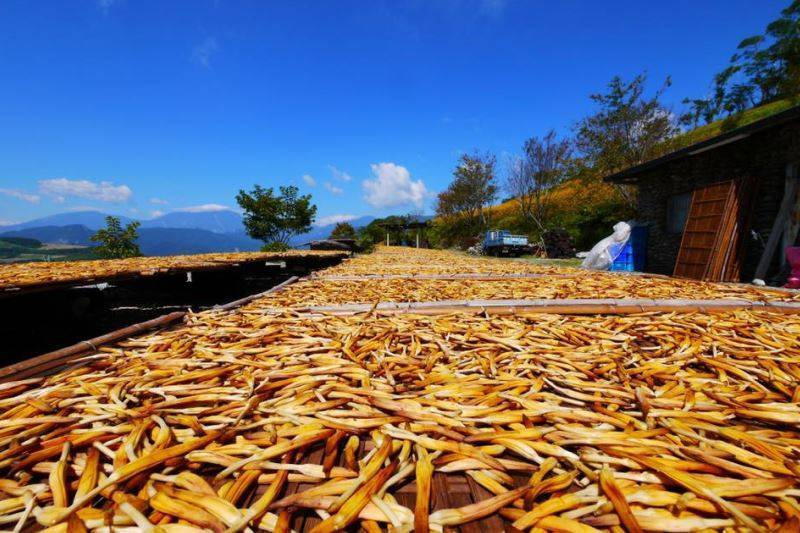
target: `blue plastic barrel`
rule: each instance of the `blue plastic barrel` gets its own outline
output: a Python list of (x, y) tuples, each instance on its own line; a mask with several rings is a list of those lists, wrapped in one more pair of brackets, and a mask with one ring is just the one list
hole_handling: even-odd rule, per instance
[(610, 269), (612, 271), (643, 271), (645, 267), (646, 253), (646, 248), (648, 229), (646, 226), (633, 226), (629, 239), (617, 257), (613, 262)]

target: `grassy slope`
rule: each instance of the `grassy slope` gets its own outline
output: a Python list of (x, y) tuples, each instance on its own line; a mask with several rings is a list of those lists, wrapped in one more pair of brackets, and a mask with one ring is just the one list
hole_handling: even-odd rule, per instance
[[(794, 107), (800, 104), (800, 96), (777, 101), (747, 110), (739, 114), (704, 125), (682, 134), (678, 135), (666, 142), (663, 153), (667, 153), (711, 138), (736, 128), (741, 127)], [(614, 194), (612, 185), (601, 182), (593, 182), (587, 183), (575, 180), (571, 180), (559, 186), (553, 195), (554, 202), (561, 208), (567, 208), (574, 203), (576, 198), (594, 202), (605, 201), (611, 198)], [(515, 207), (515, 200), (510, 200), (490, 208), (494, 216), (509, 214)]]
[(89, 247), (76, 247), (58, 248), (44, 247), (40, 248), (28, 247), (0, 240), (0, 261), (38, 261), (53, 260), (71, 260), (96, 259)]
[[(554, 205), (554, 209), (558, 211), (575, 207), (576, 202), (589, 202), (598, 203), (610, 200), (615, 194), (614, 187), (610, 184), (597, 180), (586, 181), (577, 179), (573, 179), (565, 182), (556, 187), (552, 194), (551, 199)], [(506, 216), (517, 211), (518, 207), (517, 201), (513, 199), (490, 207), (493, 218)]]
[[(766, 104), (694, 129), (676, 136), (663, 143), (656, 156), (663, 155), (679, 149), (711, 138), (736, 128), (741, 127), (791, 108), (800, 104), (800, 96)], [(558, 186), (551, 197), (553, 212), (562, 214), (576, 213), (578, 208), (583, 207), (591, 209), (603, 205), (613, 205), (618, 193), (612, 185), (598, 178), (589, 180), (572, 179)], [(518, 204), (514, 199), (489, 207), (493, 226), (503, 229), (514, 229), (514, 218), (518, 216)]]
[(800, 96), (777, 101), (747, 110), (741, 113), (699, 127), (677, 136), (669, 141), (670, 151), (682, 148), (714, 137), (721, 134), (768, 117), (791, 108), (800, 104)]

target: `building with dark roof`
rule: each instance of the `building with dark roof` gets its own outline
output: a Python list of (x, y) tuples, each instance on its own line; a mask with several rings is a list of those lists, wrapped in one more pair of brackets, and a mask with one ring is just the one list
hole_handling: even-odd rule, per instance
[[(720, 133), (718, 129), (712, 136), (636, 166), (625, 169), (605, 178), (607, 182), (637, 186), (638, 192), (638, 219), (649, 226), (646, 265), (647, 272), (673, 274), (684, 237), (693, 196), (715, 184), (733, 181), (748, 184), (742, 202), (742, 217), (732, 230), (738, 240), (736, 276), (743, 281), (752, 281), (757, 269), (765, 280), (778, 274), (783, 261), (784, 249), (796, 241), (798, 224), (798, 169), (800, 165), (800, 104)], [(718, 214), (726, 209), (724, 202), (702, 208), (699, 203), (692, 211), (692, 218), (714, 217), (713, 208)], [(719, 241), (714, 241), (711, 229), (705, 228), (708, 236), (698, 253), (710, 253), (710, 249), (719, 247)], [(772, 234), (775, 252), (761, 259)], [(685, 261), (687, 245), (685, 241), (680, 261)], [(692, 228), (703, 234), (702, 225)], [(789, 215), (781, 214), (783, 204), (784, 213), (789, 206)]]

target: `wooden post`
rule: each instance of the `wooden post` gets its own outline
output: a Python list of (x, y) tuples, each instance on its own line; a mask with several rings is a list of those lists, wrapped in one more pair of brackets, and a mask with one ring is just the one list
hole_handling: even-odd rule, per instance
[(386, 246), (389, 246), (389, 232), (387, 229), (386, 238)]
[(780, 208), (775, 219), (763, 252), (756, 269), (753, 282), (757, 284), (761, 284), (773, 257), (781, 236), (782, 236), (785, 223), (790, 217), (794, 209), (798, 190), (798, 173), (795, 165), (788, 164), (786, 169), (788, 182)]
[[(784, 251), (787, 247), (794, 246), (796, 241), (800, 224), (796, 217), (791, 215), (784, 224), (780, 258), (781, 262), (781, 267), (785, 265), (787, 261)], [(789, 165), (787, 169), (787, 175), (785, 191), (789, 189), (792, 182), (798, 182), (798, 187), (800, 190), (800, 160)], [(800, 203), (795, 204), (794, 213), (800, 207)]]
[(419, 248), (420, 246), (420, 234), (419, 230), (417, 230), (416, 235), (416, 248)]

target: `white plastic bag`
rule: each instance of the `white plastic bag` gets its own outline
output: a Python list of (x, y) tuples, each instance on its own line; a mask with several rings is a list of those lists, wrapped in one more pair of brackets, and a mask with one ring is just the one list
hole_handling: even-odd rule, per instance
[(596, 244), (585, 257), (581, 265), (583, 268), (595, 270), (608, 270), (613, 262), (621, 252), (630, 237), (631, 227), (627, 222), (619, 222), (613, 226), (614, 231), (613, 234), (603, 239)]

